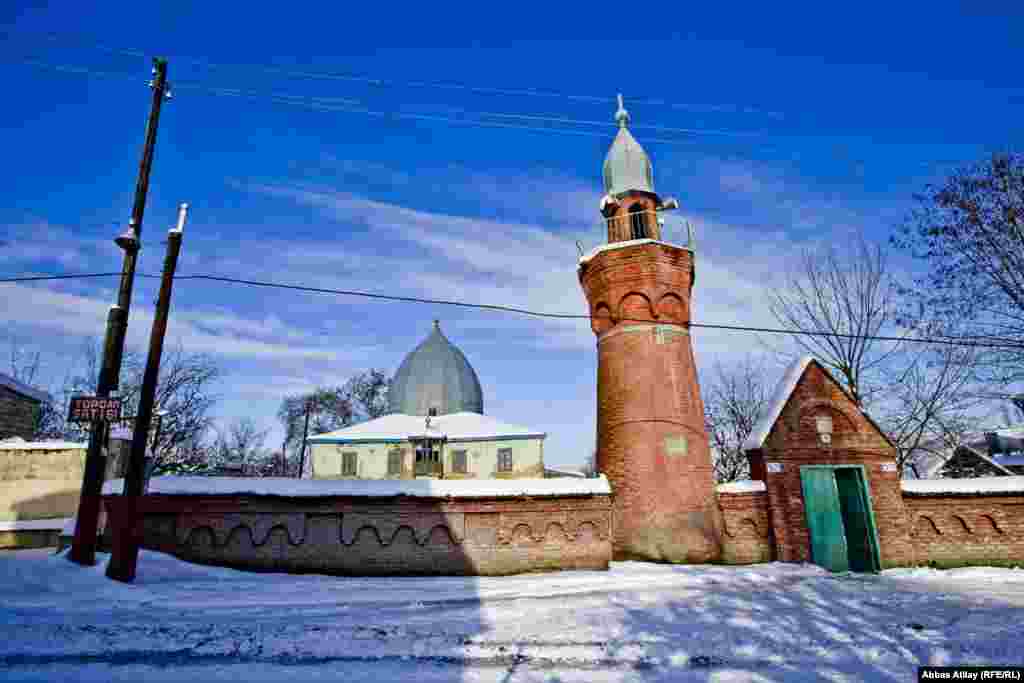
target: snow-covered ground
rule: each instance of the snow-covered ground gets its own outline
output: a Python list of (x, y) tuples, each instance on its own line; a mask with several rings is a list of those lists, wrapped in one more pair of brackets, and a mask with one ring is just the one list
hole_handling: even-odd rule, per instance
[(81, 568), (51, 551), (0, 552), (0, 676), (5, 681), (240, 681), (293, 680), (398, 681), (911, 681), (919, 664), (1024, 664), (1024, 569), (889, 570), (879, 575), (831, 575), (811, 565), (768, 564), (749, 567), (705, 567), (615, 563), (609, 572), (579, 572), (480, 578), (356, 578), (247, 573), (187, 564), (157, 553), (142, 552), (135, 585), (113, 583), (104, 577), (105, 555), (96, 567)]

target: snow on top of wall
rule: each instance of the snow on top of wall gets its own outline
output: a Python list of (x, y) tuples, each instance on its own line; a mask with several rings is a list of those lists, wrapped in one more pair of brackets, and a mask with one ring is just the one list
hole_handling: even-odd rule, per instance
[(805, 356), (792, 363), (778, 384), (764, 411), (743, 445), (744, 451), (761, 448), (775, 423), (778, 419), (789, 397), (795, 389), (799, 380), (810, 363), (814, 358), (810, 356)]
[(997, 476), (989, 477), (950, 479), (902, 480), (901, 485), (903, 492), (913, 494), (974, 494), (997, 493), (1013, 493), (1018, 492), (1024, 494), (1024, 476)]
[[(148, 492), (154, 494), (177, 495), (256, 495), (298, 497), (340, 496), (367, 497), (382, 497), (401, 496), (435, 498), (517, 497), (522, 496), (545, 497), (583, 495), (607, 495), (611, 493), (609, 482), (603, 474), (596, 478), (579, 479), (571, 478), (484, 480), (339, 480), (277, 478), (187, 477), (164, 476), (151, 478)], [(106, 482), (102, 490), (105, 495), (120, 495), (124, 487), (124, 479)]]
[(0, 521), (0, 531), (19, 531), (42, 530), (59, 530), (64, 529), (68, 522), (74, 520), (74, 518), (56, 518), (58, 519), (26, 520)]
[(716, 488), (718, 493), (747, 493), (762, 492), (766, 491), (766, 486), (764, 481), (754, 480), (744, 480), (718, 484)]
[(86, 449), (87, 443), (80, 443), (61, 441), (12, 441), (0, 441), (0, 451), (7, 450), (63, 450)]
[(586, 254), (580, 257), (578, 262), (581, 266), (587, 263), (600, 253), (608, 251), (646, 244), (657, 244), (682, 249), (690, 248), (674, 244), (649, 238), (628, 240), (610, 243), (597, 246)]

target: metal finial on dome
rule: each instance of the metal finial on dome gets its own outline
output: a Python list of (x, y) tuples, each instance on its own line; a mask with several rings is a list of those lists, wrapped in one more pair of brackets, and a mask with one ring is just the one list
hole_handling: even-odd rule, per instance
[(436, 318), (433, 322), (434, 329), (439, 330), (440, 330), (440, 321)]
[(624, 127), (630, 122), (630, 116), (628, 112), (624, 107), (623, 97), (621, 93), (617, 95), (618, 105), (618, 110), (616, 111), (615, 118), (620, 127)]
[(632, 190), (654, 193), (651, 161), (645, 151), (633, 137), (627, 126), (630, 116), (624, 105), (622, 95), (618, 94), (618, 109), (615, 116), (619, 129), (605, 159), (603, 170), (603, 175), (606, 194), (614, 198)]

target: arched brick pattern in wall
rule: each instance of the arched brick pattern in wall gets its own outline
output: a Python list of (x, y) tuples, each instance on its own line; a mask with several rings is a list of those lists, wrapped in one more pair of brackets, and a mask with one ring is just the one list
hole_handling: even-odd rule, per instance
[(650, 300), (645, 294), (637, 292), (630, 292), (623, 296), (619, 303), (617, 319), (628, 323), (640, 321), (650, 321), (654, 320), (654, 312)]
[(689, 320), (689, 311), (687, 305), (679, 295), (669, 293), (662, 296), (657, 302), (656, 309), (659, 320), (669, 322), (682, 323)]
[(722, 560), (728, 564), (744, 564), (771, 561), (770, 526), (767, 507), (767, 495), (763, 492), (751, 492), (749, 493), (718, 493), (718, 502), (722, 513), (724, 530)]
[(610, 308), (607, 304), (602, 302), (597, 304), (594, 308), (592, 315), (591, 326), (594, 333), (600, 335), (613, 327), (615, 323), (612, 317), (612, 313)]
[(974, 493), (962, 494), (904, 492), (903, 498), (910, 518), (914, 525), (913, 540), (916, 564), (943, 567), (954, 567), (976, 565), (1005, 566), (1024, 565), (1024, 492), (1006, 492), (999, 494)]
[[(244, 495), (148, 495), (141, 506), (143, 547), (199, 563), (267, 571), (289, 571), (355, 575), (424, 574), (504, 574), (557, 569), (607, 569), (612, 553), (611, 501), (608, 495), (558, 496), (530, 499), (445, 499), (367, 498), (334, 496), (291, 499)], [(104, 501), (112, 515), (123, 515), (121, 496), (106, 496)]]

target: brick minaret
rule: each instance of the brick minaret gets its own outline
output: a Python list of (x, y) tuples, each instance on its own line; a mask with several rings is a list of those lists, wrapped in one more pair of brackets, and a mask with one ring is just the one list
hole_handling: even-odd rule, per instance
[(614, 551), (616, 557), (694, 563), (716, 561), (720, 556), (721, 515), (717, 504), (709, 446), (689, 330), (691, 293), (694, 279), (693, 249), (662, 242), (657, 212), (679, 207), (675, 199), (662, 200), (654, 191), (650, 159), (627, 129), (629, 118), (620, 98), (616, 119), (621, 126), (604, 164), (605, 194), (600, 207), (608, 226), (608, 243), (580, 261), (579, 278), (589, 304), (598, 350), (597, 465), (612, 483), (614, 498)]

